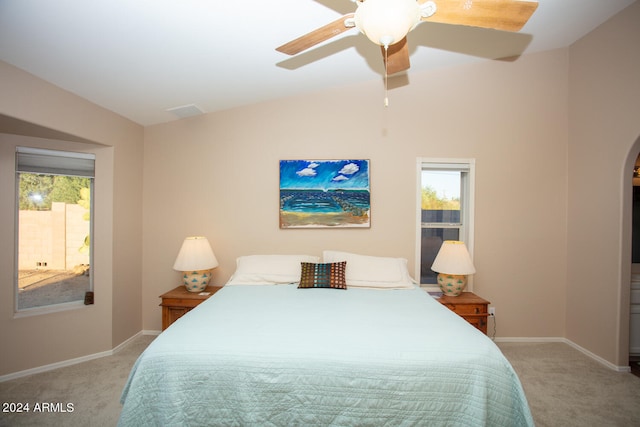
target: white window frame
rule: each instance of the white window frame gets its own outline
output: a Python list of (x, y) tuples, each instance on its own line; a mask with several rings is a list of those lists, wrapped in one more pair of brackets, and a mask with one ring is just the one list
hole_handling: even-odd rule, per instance
[[(14, 318), (31, 316), (87, 307), (84, 300), (50, 304), (31, 308), (19, 308), (18, 281), (19, 259), (19, 203), (20, 189), (18, 175), (22, 173), (41, 173), (53, 175), (81, 176), (91, 178), (90, 221), (90, 250), (89, 255), (90, 263), (89, 286), (88, 291), (94, 291), (94, 234), (95, 168), (96, 154), (17, 146), (16, 151), (16, 159), (15, 178), (16, 194), (14, 200), (16, 212), (15, 218), (14, 265)], [(20, 155), (22, 160), (17, 160)]]
[[(460, 159), (454, 158), (430, 158), (418, 157), (416, 164), (416, 236), (415, 259), (415, 275), (416, 281), (421, 287), (430, 292), (436, 292), (440, 291), (438, 284), (421, 284), (421, 264), (422, 230), (424, 226), (422, 222), (422, 171), (427, 170), (467, 170), (466, 179), (462, 180), (461, 204), (461, 226), (454, 226), (460, 229), (460, 240), (464, 242), (473, 261), (474, 255), (474, 217), (475, 195), (475, 159), (471, 158)], [(473, 275), (469, 275), (466, 290), (473, 291)], [(446, 228), (447, 224), (437, 224), (437, 228)]]

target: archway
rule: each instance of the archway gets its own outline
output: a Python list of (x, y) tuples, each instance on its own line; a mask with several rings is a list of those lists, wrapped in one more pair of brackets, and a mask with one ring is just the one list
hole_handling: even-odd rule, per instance
[[(634, 179), (633, 172), (640, 155), (640, 136), (633, 144), (628, 153), (622, 169), (621, 185), (622, 191), (622, 202), (621, 233), (620, 237), (621, 245), (621, 266), (619, 290), (619, 308), (618, 329), (619, 333), (618, 342), (619, 361), (629, 361), (630, 352), (631, 330), (630, 324), (631, 320), (631, 287), (632, 269), (633, 225), (633, 191)], [(640, 265), (635, 265), (636, 269), (635, 273), (640, 273)]]

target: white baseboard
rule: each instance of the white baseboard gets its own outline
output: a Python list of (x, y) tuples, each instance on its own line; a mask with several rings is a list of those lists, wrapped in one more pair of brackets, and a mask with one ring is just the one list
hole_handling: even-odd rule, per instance
[(0, 383), (3, 382), (31, 375), (46, 372), (52, 370), (77, 364), (99, 358), (112, 355), (114, 350), (104, 351), (105, 352), (96, 353), (76, 358), (54, 363), (21, 371), (0, 376)]
[(629, 365), (623, 366), (619, 366), (612, 363), (604, 359), (599, 356), (567, 339), (566, 342), (567, 344), (580, 351), (584, 354), (588, 356), (606, 366), (618, 372), (630, 372), (631, 370)]
[(130, 343), (135, 339), (140, 336), (144, 334), (140, 331), (121, 343), (112, 350), (112, 354), (116, 354), (117, 353), (123, 349)]
[(566, 343), (566, 339), (562, 337), (496, 337), (494, 342), (504, 342), (525, 343), (529, 342), (532, 343), (558, 342), (562, 342)]
[(631, 372), (630, 366), (618, 366), (606, 360), (566, 338), (560, 337), (502, 337), (500, 338), (495, 338), (495, 342), (516, 342), (524, 343), (529, 342), (534, 343), (557, 342), (561, 342), (566, 344), (581, 352), (592, 359), (609, 368), (618, 372)]
[(129, 338), (111, 350), (109, 350), (80, 357), (66, 360), (33, 368), (8, 374), (0, 376), (0, 383), (11, 380), (31, 375), (45, 372), (64, 367), (71, 366), (77, 364), (104, 357), (113, 355), (120, 351), (133, 341), (136, 338), (142, 335), (155, 335), (160, 334), (153, 331), (146, 331), (150, 333), (145, 333), (145, 331), (140, 331)]

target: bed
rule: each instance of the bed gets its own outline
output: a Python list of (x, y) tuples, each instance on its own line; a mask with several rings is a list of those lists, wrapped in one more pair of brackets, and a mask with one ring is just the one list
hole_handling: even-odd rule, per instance
[[(408, 280), (401, 261), (374, 262), (378, 267), (368, 265), (372, 259), (325, 251), (323, 263), (312, 257), (290, 259), (291, 277), (280, 277), (278, 271), (285, 262), (262, 258), (259, 263), (263, 271), (273, 265), (272, 272), (246, 275), (239, 258), (238, 270), (224, 288), (177, 321), (158, 336), (136, 361), (122, 394), (121, 426), (289, 426), (293, 425), (344, 426), (479, 426), (533, 426), (533, 420), (520, 382), (512, 367), (492, 341)], [(350, 257), (346, 262), (346, 288), (301, 288), (300, 265), (340, 264), (335, 259)], [(391, 266), (400, 263), (400, 276), (377, 271)], [(355, 272), (376, 276), (359, 284)], [(353, 267), (350, 281), (349, 264)]]

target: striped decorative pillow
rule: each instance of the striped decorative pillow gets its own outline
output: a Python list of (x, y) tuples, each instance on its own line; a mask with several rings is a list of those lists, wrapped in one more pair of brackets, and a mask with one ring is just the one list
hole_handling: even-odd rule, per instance
[(301, 262), (301, 278), (298, 288), (324, 288), (347, 289), (345, 277), (346, 261), (331, 263), (317, 263)]

